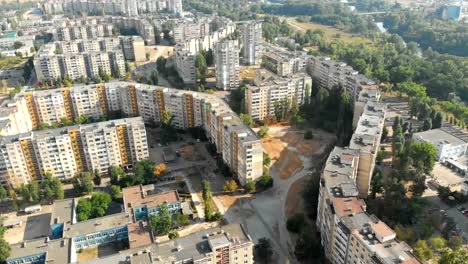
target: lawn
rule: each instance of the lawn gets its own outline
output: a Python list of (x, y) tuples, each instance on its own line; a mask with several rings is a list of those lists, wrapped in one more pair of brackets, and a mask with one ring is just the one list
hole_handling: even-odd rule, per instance
[(372, 44), (371, 40), (345, 32), (337, 28), (316, 23), (312, 22), (302, 23), (304, 22), (298, 22), (295, 17), (286, 18), (288, 23), (293, 29), (303, 31), (310, 30), (314, 31), (315, 30), (322, 30), (325, 34), (325, 38), (329, 40), (340, 39), (346, 42), (357, 43), (363, 43)]
[(0, 70), (12, 68), (18, 66), (19, 66), (25, 62), (25, 60), (19, 57), (15, 56), (11, 57), (0, 57)]

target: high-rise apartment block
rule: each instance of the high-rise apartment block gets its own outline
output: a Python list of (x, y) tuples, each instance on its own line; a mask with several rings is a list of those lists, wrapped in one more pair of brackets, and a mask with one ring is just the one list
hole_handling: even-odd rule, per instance
[(116, 38), (104, 38), (64, 41), (58, 41), (44, 45), (39, 51), (34, 61), (36, 73), (39, 80), (52, 80), (61, 79), (67, 76), (72, 79), (85, 78), (83, 77), (95, 78), (99, 77), (101, 72), (110, 75), (122, 75), (125, 71), (125, 59), (130, 60), (142, 61), (146, 60), (146, 55), (144, 47), (144, 42), (140, 37), (132, 36), (127, 36)]
[[(212, 50), (214, 51), (216, 43), (226, 38), (235, 31), (236, 27), (235, 23), (228, 19), (215, 17), (210, 23), (204, 20), (193, 23), (184, 23), (177, 25), (173, 32), (176, 39), (183, 40), (174, 47), (175, 66), (180, 76), (186, 84), (193, 84), (196, 82), (195, 65), (195, 58), (198, 52)], [(200, 32), (201, 35), (197, 36), (196, 32)], [(210, 31), (211, 28), (216, 28), (216, 30)]]
[(30, 132), (2, 137), (0, 151), (0, 181), (2, 185), (10, 185), (16, 188), (22, 184), (41, 179), (45, 175), (49, 173), (61, 179), (71, 179), (77, 172), (86, 171), (98, 171), (106, 174), (109, 167), (133, 164), (134, 162), (148, 158), (148, 149), (144, 124), (142, 119), (138, 117), (91, 124)]
[(76, 15), (85, 13), (89, 15), (102, 15), (106, 14), (111, 15), (118, 15), (135, 16), (147, 14), (155, 14), (160, 13), (166, 10), (175, 15), (180, 15), (183, 13), (182, 4), (182, 0), (53, 0), (51, 1), (46, 1), (43, 5), (45, 11), (49, 14), (67, 14)]
[(239, 70), (240, 72), (239, 63), (239, 52), (238, 41), (234, 40), (224, 40), (216, 44), (214, 52), (215, 58), (216, 81), (216, 85), (218, 89), (226, 90), (237, 89), (239, 86), (240, 79)]
[(375, 83), (356, 71), (350, 66), (343, 62), (338, 62), (325, 57), (319, 57), (309, 56), (308, 58), (307, 69), (308, 73), (312, 76), (318, 87), (328, 89), (333, 89), (341, 85), (345, 89), (346, 89), (353, 103), (356, 101), (360, 91), (364, 85), (372, 85)]
[(92, 17), (73, 19), (63, 19), (54, 21), (54, 36), (57, 41), (66, 41), (80, 39), (94, 39), (104, 37), (110, 37), (114, 36), (114, 32), (118, 32), (118, 30), (135, 30), (138, 35), (143, 39), (146, 45), (155, 45), (155, 39), (154, 26), (148, 21), (146, 19), (132, 16), (130, 17), (114, 16), (103, 16), (99, 17)]
[[(42, 166), (34, 147), (35, 138), (47, 135), (63, 135), (65, 129), (71, 138), (73, 134), (81, 143), (73, 148), (82, 149), (81, 157), (91, 157), (82, 160), (81, 166), (76, 165), (78, 172), (80, 168), (97, 169), (104, 172), (108, 166), (116, 164), (129, 164), (146, 156), (147, 151), (138, 151), (145, 149), (146, 141), (140, 138), (144, 135), (141, 125), (136, 128), (127, 124), (128, 129), (116, 128), (117, 133), (123, 133), (124, 143), (112, 133), (107, 133), (105, 127), (98, 129), (91, 125), (83, 125), (77, 134), (71, 133), (73, 127), (34, 132), (19, 135), (11, 134), (15, 132), (27, 132), (46, 124), (52, 125), (62, 123), (65, 119), (72, 120), (85, 115), (95, 120), (101, 117), (116, 114), (131, 117), (139, 116), (147, 123), (159, 123), (164, 111), (170, 112), (173, 117), (173, 125), (180, 129), (199, 127), (205, 130), (208, 138), (215, 144), (224, 161), (238, 177), (242, 185), (249, 181), (256, 181), (263, 173), (263, 150), (261, 142), (254, 132), (240, 120), (224, 101), (217, 97), (208, 94), (126, 82), (112, 82), (104, 84), (81, 86), (23, 93), (18, 95), (9, 104), (11, 108), (5, 108), (5, 117), (2, 123), (4, 132), (15, 148), (18, 159), (23, 159), (25, 166), (21, 172), (16, 172), (10, 178), (4, 177), (4, 183), (19, 184), (39, 178), (51, 168), (60, 167), (62, 170), (53, 174), (63, 178), (71, 177), (75, 171), (71, 166), (66, 170), (58, 165)], [(30, 121), (23, 124), (19, 117), (22, 113)], [(14, 103), (21, 107), (15, 108)], [(27, 149), (29, 155), (24, 154)], [(25, 137), (24, 141), (18, 139)]]
[(368, 195), (370, 183), (380, 142), (385, 119), (386, 106), (378, 101), (380, 94), (375, 87), (368, 87), (360, 91), (355, 107), (355, 131), (347, 148), (335, 147), (327, 159), (320, 181), (317, 215), (317, 226), (321, 234), (321, 243), (324, 248), (326, 257), (333, 263), (343, 264), (348, 263), (380, 263), (384, 264), (399, 263), (421, 263), (412, 253), (412, 248), (405, 243), (397, 240), (395, 232), (383, 222), (376, 217), (366, 212), (366, 205), (363, 199)]
[(192, 53), (186, 48), (181, 44), (177, 44), (174, 49), (175, 62), (175, 66), (178, 72), (180, 77), (181, 77), (185, 84), (196, 84), (196, 75), (195, 62), (196, 54)]
[(262, 23), (255, 21), (249, 21), (241, 26), (243, 43), (242, 54), (243, 63), (247, 65), (260, 65), (262, 58)]
[(294, 104), (298, 106), (304, 104), (307, 91), (309, 89), (308, 93), (310, 94), (312, 85), (312, 81), (311, 77), (303, 73), (296, 74), (288, 78), (279, 77), (264, 70), (259, 70), (257, 76), (252, 85), (247, 85), (247, 88), (245, 92), (245, 101), (247, 113), (255, 120), (261, 121), (268, 117), (273, 117), (278, 107), (286, 107), (285, 103), (291, 106)]
[(307, 61), (309, 56), (306, 52), (296, 51), (293, 52), (280, 47), (265, 43), (264, 44), (264, 50), (262, 54), (262, 66), (280, 76), (285, 77), (290, 76), (295, 73), (306, 72)]

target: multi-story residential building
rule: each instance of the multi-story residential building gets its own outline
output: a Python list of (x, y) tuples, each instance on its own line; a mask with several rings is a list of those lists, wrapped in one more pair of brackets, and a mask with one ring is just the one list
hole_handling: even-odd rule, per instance
[(224, 40), (216, 44), (214, 52), (215, 61), (216, 79), (216, 85), (218, 89), (229, 90), (238, 88), (240, 79), (239, 70), (239, 54), (238, 41), (234, 40)]
[(242, 52), (242, 60), (244, 64), (251, 65), (260, 65), (262, 58), (262, 23), (257, 21), (249, 21), (241, 26), (242, 34), (243, 45)]
[(285, 77), (291, 76), (291, 75), (296, 73), (305, 72), (308, 58), (309, 57), (306, 52), (297, 51), (293, 52), (289, 51), (285, 49), (271, 44), (263, 43), (264, 49), (262, 56), (262, 66), (280, 76)]
[(174, 26), (173, 31), (173, 35), (175, 43), (182, 43), (187, 40), (194, 39), (202, 38), (210, 34), (210, 26), (209, 21), (204, 19), (197, 21), (190, 22), (184, 20), (179, 22)]
[(146, 61), (146, 56), (145, 45), (144, 40), (140, 37), (134, 36), (130, 36), (132, 37), (121, 37), (120, 40), (121, 46), (122, 46), (126, 61), (127, 60), (140, 62), (142, 61)]
[(196, 79), (195, 60), (196, 55), (192, 53), (186, 48), (181, 44), (177, 44), (174, 49), (175, 65), (180, 77), (181, 77), (185, 84), (192, 84), (196, 83)]
[[(263, 173), (263, 151), (260, 140), (250, 128), (242, 123), (238, 117), (223, 100), (213, 95), (134, 83), (120, 82), (113, 82), (104, 84), (73, 87), (31, 92), (18, 95), (16, 100), (23, 100), (22, 111), (29, 115), (30, 123), (27, 130), (31, 128), (39, 128), (41, 123), (53, 124), (61, 121), (65, 118), (72, 120), (84, 115), (96, 120), (105, 115), (108, 116), (116, 112), (128, 117), (141, 116), (143, 121), (150, 124), (161, 122), (161, 116), (164, 111), (170, 112), (173, 117), (173, 124), (176, 128), (183, 129), (198, 127), (204, 128), (208, 137), (217, 147), (224, 160), (238, 177), (240, 182), (244, 184), (248, 181), (256, 181)], [(81, 145), (74, 148), (83, 149), (80, 155), (81, 165), (77, 165), (78, 171), (82, 168), (90, 168), (105, 172), (108, 166), (118, 164), (130, 164), (134, 161), (146, 157), (144, 135), (143, 127), (126, 125), (127, 129), (115, 123), (114, 126), (98, 128), (91, 125), (84, 125), (71, 134), (72, 128), (68, 129), (69, 133), (79, 140)], [(31, 172), (31, 178), (40, 177), (41, 173), (35, 174)], [(117, 150), (121, 150), (128, 155), (118, 154)], [(7, 119), (12, 124), (18, 121)], [(118, 137), (119, 133), (127, 136)], [(52, 130), (61, 132), (63, 129)]]
[(32, 130), (33, 126), (32, 123), (32, 119), (29, 114), (28, 105), (24, 96), (19, 95), (14, 98), (5, 100), (0, 103), (0, 136), (6, 136), (15, 134), (24, 133)]
[(82, 40), (99, 38), (106, 37), (112, 37), (113, 35), (114, 25), (109, 23), (95, 24), (79, 24), (67, 26), (64, 21), (59, 21), (55, 30), (54, 35), (54, 39), (58, 41), (68, 41), (82, 39)]
[(353, 104), (356, 101), (360, 91), (364, 85), (372, 85), (375, 83), (363, 75), (356, 71), (345, 63), (332, 60), (326, 57), (320, 57), (308, 56), (307, 70), (317, 84), (319, 88), (329, 89), (334, 89), (340, 86), (344, 89), (346, 89), (350, 97)]
[(359, 150), (359, 159), (358, 172), (356, 180), (359, 193), (360, 198), (366, 198), (368, 194), (373, 173), (377, 154), (378, 154), (383, 129), (385, 121), (386, 105), (382, 103), (369, 101), (365, 106), (364, 111), (359, 119), (353, 135), (349, 144), (349, 148)]
[(61, 179), (69, 179), (79, 172), (87, 170), (107, 173), (109, 166), (117, 166), (126, 165), (148, 158), (148, 149), (144, 124), (142, 118), (129, 118), (86, 125), (74, 126), (20, 134), (3, 137), (1, 141), (0, 153), (1, 175), (0, 183), (10, 185), (16, 188), (22, 184), (41, 179), (45, 174), (49, 173)]
[[(8, 37), (0, 38), (0, 55), (9, 56), (15, 56), (19, 53), (21, 53), (23, 57), (31, 56), (34, 52), (34, 46), (35, 36), (33, 35), (24, 35), (26, 36)], [(19, 42), (22, 46), (16, 46)]]
[(296, 74), (288, 78), (278, 77), (264, 70), (259, 70), (258, 77), (254, 80), (253, 85), (247, 85), (247, 89), (245, 91), (245, 101), (247, 113), (255, 120), (263, 120), (268, 117), (271, 117), (275, 115), (276, 108), (284, 107), (284, 102), (290, 105), (295, 104), (298, 106), (302, 105), (305, 101), (306, 92), (309, 88), (308, 94), (312, 86), (312, 78), (304, 73)]
[(136, 16), (146, 14), (154, 14), (164, 12), (162, 11), (167, 10), (172, 14), (177, 15), (181, 15), (183, 11), (182, 8), (182, 0), (99, 0), (54, 0), (52, 1), (48, 1), (43, 4), (44, 10), (49, 14), (64, 14), (79, 15), (85, 13), (89, 15), (102, 15), (104, 14), (117, 15)]
[(363, 199), (357, 198), (359, 192), (356, 183), (360, 162), (359, 150), (335, 147), (327, 161), (321, 179), (319, 190), (319, 196), (317, 216), (317, 225), (321, 233), (321, 241), (324, 248), (326, 257), (333, 263), (389, 263), (421, 263), (412, 253), (412, 249), (405, 243), (397, 240), (395, 232), (380, 220), (366, 212), (366, 205)]
[(75, 79), (84, 77), (95, 78), (99, 77), (101, 71), (106, 74), (121, 74), (125, 72), (125, 57), (128, 59), (140, 59), (145, 56), (143, 42), (141, 39), (132, 37), (123, 37), (119, 38), (103, 38), (83, 40), (78, 40), (55, 42), (44, 45), (40, 50), (34, 61), (36, 73), (39, 80), (52, 80), (64, 78), (66, 76)]

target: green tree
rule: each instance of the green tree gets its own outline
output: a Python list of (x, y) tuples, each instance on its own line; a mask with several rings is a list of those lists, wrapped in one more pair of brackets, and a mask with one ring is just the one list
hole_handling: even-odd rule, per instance
[(375, 169), (371, 181), (371, 196), (374, 200), (376, 198), (376, 194), (378, 193), (382, 193), (383, 191), (384, 184), (383, 183), (383, 176), (381, 171), (377, 169)]
[(271, 160), (268, 154), (269, 153), (264, 152), (263, 155), (263, 166), (265, 167), (269, 167), (271, 163)]
[(83, 172), (76, 174), (72, 181), (74, 188), (79, 195), (92, 192), (94, 188), (93, 179), (93, 174), (90, 172)]
[(166, 67), (167, 59), (161, 56), (157, 58), (156, 65), (156, 66), (158, 73), (166, 77), (167, 77), (167, 71)]
[(40, 198), (39, 186), (37, 182), (33, 182), (29, 184), (24, 184), (19, 188), (19, 192), (20, 194), (26, 202), (31, 203), (35, 203), (39, 202)]
[(179, 233), (176, 231), (170, 231), (168, 234), (169, 239), (171, 239), (171, 240), (179, 237)]
[(424, 261), (430, 260), (433, 256), (433, 252), (432, 251), (428, 246), (426, 241), (424, 240), (418, 240), (414, 248), (415, 253), (418, 257), (420, 259)]
[(258, 242), (254, 247), (254, 258), (255, 262), (262, 263), (270, 263), (271, 259), (273, 255), (273, 251), (270, 240), (267, 238), (260, 238)]
[(424, 168), (425, 173), (430, 174), (432, 171), (434, 167), (436, 158), (436, 151), (435, 147), (431, 144), (426, 142), (419, 142), (415, 143), (411, 143), (411, 149), (410, 156), (413, 160), (413, 162), (422, 161)]
[(241, 113), (240, 116), (240, 120), (241, 118), (242, 122), (248, 126), (252, 127), (254, 124), (254, 122), (251, 116), (250, 115)]
[(2, 202), (8, 197), (6, 189), (2, 186), (0, 184), (0, 202)]
[(463, 248), (454, 251), (452, 250), (448, 250), (444, 251), (444, 252), (439, 260), (438, 264), (464, 264), (468, 263), (468, 250)]
[(245, 187), (245, 191), (248, 193), (252, 193), (256, 191), (256, 187), (254, 182), (249, 180), (249, 181), (246, 182)]
[(112, 185), (110, 190), (110, 194), (113, 200), (116, 200), (122, 198), (122, 196), (121, 187), (117, 185)]
[(237, 181), (231, 180), (228, 181), (227, 180), (223, 186), (223, 191), (226, 192), (233, 192), (237, 191), (238, 186), (236, 182)]
[(257, 135), (261, 138), (263, 138), (267, 136), (268, 135), (268, 131), (269, 129), (267, 125), (263, 125), (257, 133)]
[(158, 214), (150, 217), (150, 224), (154, 232), (159, 236), (167, 235), (170, 232), (174, 225), (166, 203), (163, 204), (158, 207)]
[(112, 184), (117, 184), (121, 178), (125, 177), (125, 175), (126, 175), (124, 171), (121, 167), (117, 166), (110, 166), (109, 169), (109, 173), (110, 179)]
[(195, 60), (195, 66), (197, 75), (197, 79), (201, 80), (200, 81), (200, 83), (204, 84), (206, 79), (207, 65), (204, 55), (200, 52), (199, 52), (196, 57)]
[(55, 177), (54, 177), (50, 174), (46, 174), (45, 178), (42, 180), (41, 187), (43, 191), (43, 198), (48, 201), (51, 202), (54, 200), (59, 200), (64, 199), (64, 194), (63, 185), (59, 178)]
[(451, 236), (447, 243), (448, 247), (454, 250), (456, 250), (460, 248), (464, 245), (464, 243), (463, 239), (458, 236)]
[(6, 241), (2, 238), (0, 238), (0, 262), (2, 262), (9, 258), (11, 253), (11, 248), (8, 242)]
[(446, 247), (447, 245), (447, 241), (442, 237), (433, 237), (431, 238), (430, 239), (430, 243), (432, 247), (433, 248), (438, 251), (439, 251)]
[(80, 198), (76, 207), (76, 213), (78, 222), (79, 221), (85, 221), (89, 219), (90, 219), (92, 210), (92, 205), (88, 198)]
[(181, 213), (177, 213), (176, 217), (176, 221), (177, 225), (182, 226), (188, 225), (190, 222), (190, 221), (188, 216)]

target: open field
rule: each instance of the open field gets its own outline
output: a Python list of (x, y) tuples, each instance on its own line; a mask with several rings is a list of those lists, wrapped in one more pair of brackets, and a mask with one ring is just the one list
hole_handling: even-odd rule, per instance
[(285, 149), (281, 154), (281, 158), (277, 160), (274, 164), (272, 168), (273, 169), (277, 170), (279, 173), (280, 178), (285, 179), (286, 179), (291, 176), (298, 170), (302, 168), (303, 168), (303, 162), (295, 152), (288, 150), (290, 149)]
[(334, 27), (324, 25), (312, 22), (302, 23), (304, 22), (299, 22), (294, 17), (286, 18), (286, 20), (290, 26), (297, 30), (303, 31), (310, 30), (314, 31), (315, 30), (323, 30), (325, 38), (329, 40), (340, 39), (346, 42), (357, 43), (364, 43), (371, 44), (372, 42), (368, 39), (348, 33)]

